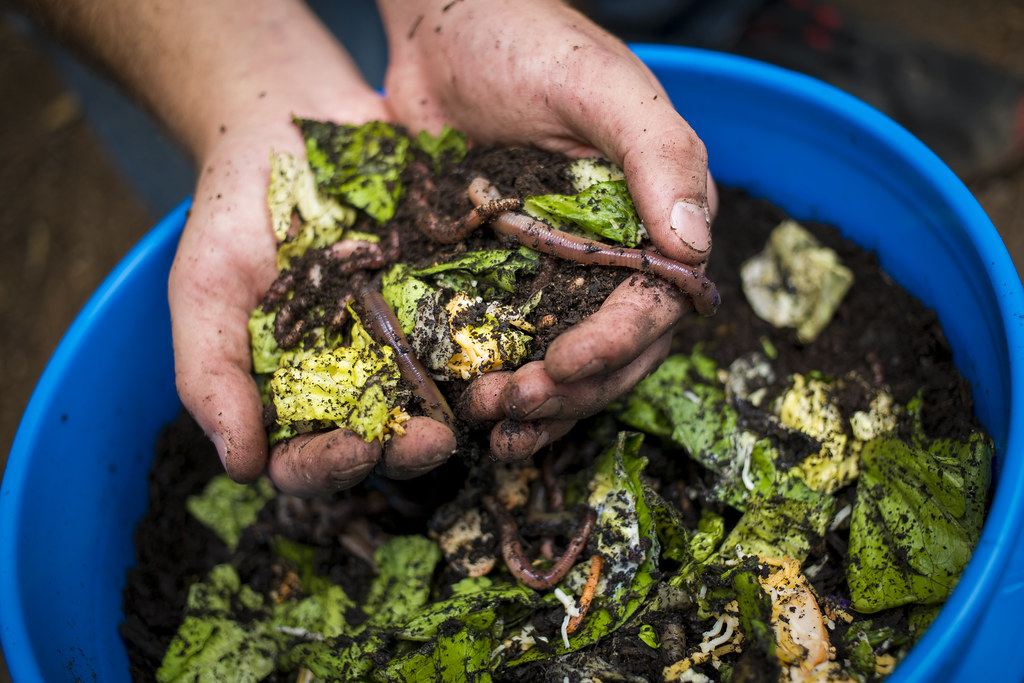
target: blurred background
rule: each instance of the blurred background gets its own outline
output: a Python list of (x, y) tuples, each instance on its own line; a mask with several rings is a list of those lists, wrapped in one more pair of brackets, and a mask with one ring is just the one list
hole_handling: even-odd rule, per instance
[[(193, 176), (186, 160), (110, 86), (51, 43), (6, 0), (0, 0), (0, 387), (0, 472), (4, 465), (22, 413), (45, 364), (78, 311), (106, 275), (160, 217), (189, 194)], [(853, 93), (884, 111), (924, 141), (965, 181), (998, 229), (1020, 273), (1024, 273), (1024, 7), (1022, 0), (729, 0), (703, 1), (649, 0), (650, 11), (638, 18), (636, 0), (580, 0), (574, 4), (626, 40), (694, 45), (747, 55), (814, 75)], [(371, 81), (379, 85), (386, 48), (378, 34), (361, 29), (359, 22), (339, 21), (356, 32), (342, 38), (353, 50)], [(372, 21), (372, 2), (313, 2), (328, 24), (359, 11)], [(9, 680), (0, 654), (0, 682)]]

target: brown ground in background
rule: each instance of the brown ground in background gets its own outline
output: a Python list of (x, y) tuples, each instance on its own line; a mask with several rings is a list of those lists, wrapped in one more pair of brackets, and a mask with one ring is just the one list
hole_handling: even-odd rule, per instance
[[(47, 360), (74, 317), (101, 280), (156, 221), (115, 170), (81, 116), (75, 99), (62, 89), (60, 81), (38, 48), (10, 28), (0, 14), (0, 297), (0, 437), (0, 469), (6, 460), (20, 417)], [(835, 0), (836, 5), (850, 13), (995, 63), (1024, 77), (1024, 3), (1007, 0)], [(1002, 235), (1019, 269), (1024, 273), (1024, 167), (1018, 165), (970, 186)], [(0, 681), (7, 681), (0, 658)]]

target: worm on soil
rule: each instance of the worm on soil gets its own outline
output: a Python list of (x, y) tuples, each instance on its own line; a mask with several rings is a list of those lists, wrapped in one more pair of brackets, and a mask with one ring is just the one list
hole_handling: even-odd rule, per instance
[(591, 564), (587, 580), (580, 599), (578, 615), (571, 617), (567, 627), (567, 633), (571, 633), (575, 632), (585, 617), (594, 598), (603, 563), (603, 559), (601, 555), (596, 554), (591, 557)]
[(369, 286), (364, 286), (359, 289), (357, 297), (366, 313), (369, 329), (380, 342), (389, 345), (395, 352), (395, 358), (403, 377), (411, 386), (415, 395), (419, 398), (424, 413), (429, 417), (449, 426), (454, 424), (455, 418), (443, 395), (415, 356), (401, 329), (400, 324), (380, 292)]
[(539, 590), (549, 590), (559, 583), (573, 565), (577, 557), (585, 546), (596, 519), (596, 512), (588, 507), (565, 551), (549, 570), (543, 571), (533, 566), (524, 556), (521, 542), (516, 524), (510, 513), (498, 501), (488, 497), (484, 502), (488, 509), (495, 518), (499, 527), (502, 555), (509, 570), (519, 581), (532, 588)]
[(713, 315), (721, 301), (716, 287), (703, 273), (657, 253), (639, 249), (612, 246), (555, 229), (544, 222), (514, 211), (522, 206), (521, 200), (502, 198), (494, 185), (484, 178), (478, 177), (471, 182), (468, 192), (476, 213), (461, 220), (455, 225), (490, 220), (494, 230), (500, 234), (512, 237), (524, 246), (540, 252), (586, 265), (618, 266), (652, 274), (677, 287), (690, 297), (696, 310), (703, 315)]

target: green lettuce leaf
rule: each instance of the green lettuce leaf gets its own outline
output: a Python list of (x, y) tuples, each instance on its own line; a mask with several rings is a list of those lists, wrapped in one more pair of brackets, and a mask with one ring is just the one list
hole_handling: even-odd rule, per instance
[(799, 478), (781, 477), (769, 496), (752, 496), (747, 502), (747, 510), (722, 544), (723, 554), (738, 551), (746, 555), (751, 554), (766, 558), (780, 558), (787, 557), (803, 563), (813, 545), (822, 539), (835, 511), (835, 500), (832, 496), (811, 490)]
[[(481, 632), (464, 626), (460, 628), (456, 624), (448, 631), (427, 643), (417, 650), (404, 656), (392, 660), (386, 668), (376, 673), (377, 680), (401, 683), (425, 682), (452, 683), (474, 682), (487, 683), (492, 680), (491, 674), (496, 665), (492, 660), (491, 654), (500, 643), (488, 631)], [(489, 612), (480, 616), (492, 622), (496, 614)]]
[(992, 443), (979, 433), (965, 443), (944, 440), (926, 441), (920, 434), (910, 444), (886, 435), (865, 443), (861, 455), (861, 472), (852, 514), (847, 575), (854, 610), (870, 613), (911, 603), (927, 605), (939, 604), (949, 597), (968, 561), (981, 532), (991, 473)]
[(689, 356), (678, 354), (668, 357), (657, 370), (642, 381), (627, 395), (608, 408), (618, 419), (634, 428), (660, 437), (685, 450), (691, 457), (716, 475), (710, 494), (716, 499), (743, 510), (751, 491), (759, 487), (765, 493), (769, 492), (774, 472), (774, 453), (768, 442), (739, 429), (737, 412), (729, 405), (724, 387), (718, 378), (716, 364), (697, 349)]
[(457, 291), (463, 291), (473, 296), (482, 296), (489, 300), (516, 292), (516, 279), (520, 274), (535, 272), (539, 264), (539, 254), (525, 247), (521, 247), (515, 250), (498, 249), (470, 252), (458, 258), (410, 272), (412, 276), (419, 278), (431, 277), (435, 285)]
[[(279, 648), (278, 636), (267, 620), (257, 617), (266, 612), (262, 596), (242, 584), (236, 570), (228, 564), (215, 566), (204, 581), (193, 584), (189, 589), (185, 620), (172, 641), (156, 674), (156, 679), (161, 683), (236, 681), (255, 683), (272, 673)], [(238, 609), (244, 609), (255, 617), (241, 621), (234, 616)]]
[(300, 432), (326, 424), (346, 428), (358, 434), (368, 442), (381, 437), (390, 422), (390, 412), (403, 398), (398, 389), (400, 374), (392, 349), (373, 340), (356, 318), (353, 324), (351, 345), (339, 347), (303, 358), (296, 363), (279, 368), (270, 381), (270, 396), (275, 408), (278, 425), (292, 425)]
[(404, 191), (399, 179), (405, 166), (411, 140), (389, 124), (381, 122), (369, 122), (360, 126), (336, 124), (297, 118), (297, 123), (306, 141), (307, 157), (314, 172), (317, 186), (322, 193), (366, 212), (380, 224), (393, 217), (397, 203)]
[(562, 195), (554, 194), (525, 197), (523, 208), (528, 214), (561, 227), (568, 226), (628, 247), (634, 247), (646, 237), (646, 231), (640, 221), (624, 180), (612, 180), (593, 184), (575, 195)]
[(235, 550), (244, 530), (255, 522), (259, 513), (267, 502), (274, 498), (276, 493), (268, 477), (260, 477), (254, 484), (248, 485), (235, 483), (225, 472), (210, 479), (201, 494), (189, 497), (186, 501), (186, 508), (198, 520), (217, 534), (230, 550)]
[[(274, 231), (278, 241), (277, 266), (279, 270), (287, 268), (291, 261), (302, 256), (310, 249), (321, 248), (339, 241), (347, 228), (355, 222), (355, 211), (352, 207), (344, 206), (334, 198), (322, 195), (317, 188), (314, 173), (307, 160), (282, 153), (271, 155), (271, 177), (268, 192), (268, 206)], [(293, 229), (292, 216), (297, 211), (300, 219), (298, 230)]]
[(438, 136), (434, 136), (426, 131), (420, 131), (414, 140), (414, 144), (429, 156), (434, 163), (434, 173), (440, 173), (445, 163), (457, 163), (465, 157), (467, 150), (467, 142), (465, 134), (445, 124)]
[(370, 587), (362, 609), (368, 616), (366, 623), (367, 627), (399, 627), (428, 602), (433, 574), (441, 557), (441, 551), (436, 542), (422, 536), (401, 536), (393, 538), (376, 550), (375, 557), (378, 573)]
[(382, 279), (382, 296), (395, 313), (404, 334), (409, 336), (416, 326), (417, 312), (425, 297), (434, 297), (437, 292), (435, 288), (422, 279), (413, 276), (407, 264), (400, 263), (395, 265), (385, 273)]
[(410, 618), (398, 632), (400, 638), (415, 641), (427, 641), (435, 637), (441, 627), (456, 621), (480, 631), (489, 628), (498, 609), (506, 616), (514, 612), (523, 613), (529, 608), (534, 608), (540, 605), (539, 593), (517, 583), (496, 582), (487, 576), (463, 579), (453, 587), (454, 596), (424, 606)]
[(257, 306), (253, 311), (248, 322), (252, 354), (253, 372), (260, 374), (266, 374), (273, 373), (279, 366), (283, 351), (279, 346), (274, 336), (274, 323), (277, 311), (264, 312), (261, 306)]

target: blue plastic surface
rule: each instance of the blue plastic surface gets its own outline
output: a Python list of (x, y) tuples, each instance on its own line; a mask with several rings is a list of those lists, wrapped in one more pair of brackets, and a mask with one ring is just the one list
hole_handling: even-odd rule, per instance
[[(1016, 654), (1014, 625), (1024, 605), (1024, 404), (1021, 393), (1024, 386), (1024, 295), (1013, 265), (992, 224), (967, 190), (933, 154), (891, 121), (861, 103), (817, 81), (737, 57), (681, 48), (634, 46), (708, 147), (713, 175), (724, 185), (743, 187), (782, 206), (795, 217), (832, 223), (861, 245), (875, 251), (894, 278), (937, 311), (961, 369), (973, 386), (977, 412), (995, 439), (999, 456), (997, 490), (982, 540), (958, 588), (929, 631), (892, 676), (890, 681), (1024, 680), (1024, 658)], [(68, 331), (41, 379), (16, 436), (0, 492), (0, 634), (9, 669), (16, 682), (80, 680), (128, 681), (127, 657), (117, 634), (125, 569), (132, 563), (132, 532), (146, 505), (147, 473), (158, 432), (180, 409), (174, 390), (166, 280), (187, 203), (163, 219), (103, 284)]]

